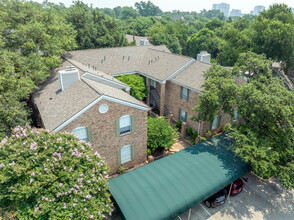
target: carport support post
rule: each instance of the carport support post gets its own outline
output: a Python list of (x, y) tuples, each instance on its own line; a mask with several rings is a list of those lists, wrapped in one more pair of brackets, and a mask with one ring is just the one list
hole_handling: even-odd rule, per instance
[(172, 119), (173, 115), (171, 111), (168, 116), (168, 122), (171, 126), (172, 123)]
[(186, 122), (182, 122), (181, 129), (181, 136), (183, 139), (186, 135), (186, 129), (187, 123)]
[(189, 209), (188, 220), (190, 220), (191, 212), (191, 208)]
[(228, 194), (227, 201), (229, 200), (230, 195), (233, 183), (233, 181), (230, 186), (230, 189)]

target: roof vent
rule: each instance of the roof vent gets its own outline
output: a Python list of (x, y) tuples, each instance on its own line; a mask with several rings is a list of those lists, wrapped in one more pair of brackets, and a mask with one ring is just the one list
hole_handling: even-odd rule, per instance
[(210, 61), (211, 55), (205, 51), (201, 51), (203, 52), (199, 52), (201, 53), (197, 55), (197, 60), (205, 63), (210, 63)]
[(140, 44), (138, 45), (142, 46), (146, 46), (149, 45), (149, 41), (145, 38), (141, 38), (143, 39), (140, 39)]
[(59, 71), (59, 76), (61, 89), (62, 91), (67, 88), (80, 79), (79, 71), (74, 67), (70, 66), (68, 67), (66, 67), (64, 71)]

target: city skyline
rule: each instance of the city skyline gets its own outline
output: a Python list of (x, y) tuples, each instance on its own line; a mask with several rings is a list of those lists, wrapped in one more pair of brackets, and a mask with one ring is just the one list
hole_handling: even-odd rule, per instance
[[(213, 4), (225, 3), (230, 4), (230, 11), (233, 9), (239, 9), (243, 13), (247, 14), (254, 10), (254, 7), (260, 5), (265, 6), (266, 9), (271, 5), (275, 3), (286, 3), (289, 7), (294, 8), (294, 0), (256, 0), (238, 1), (228, 0), (224, 1), (208, 0), (204, 2), (202, 1), (183, 0), (181, 1), (159, 0), (152, 0), (150, 1), (161, 9), (161, 10), (166, 11), (178, 10), (183, 11), (195, 11), (199, 12), (204, 9), (211, 10)], [(130, 6), (134, 7), (135, 2), (140, 2), (140, 0), (110, 0), (112, 1), (106, 0), (81, 0), (85, 3), (90, 5), (91, 3), (93, 7), (104, 8), (113, 8), (117, 6)], [(62, 2), (68, 7), (72, 4), (72, 0), (49, 0), (49, 2), (57, 3)], [(42, 0), (33, 0), (40, 3), (44, 2)]]

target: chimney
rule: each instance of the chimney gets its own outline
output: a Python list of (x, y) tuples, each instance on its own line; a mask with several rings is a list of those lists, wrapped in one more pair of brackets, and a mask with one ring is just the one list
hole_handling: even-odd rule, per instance
[(63, 71), (59, 71), (59, 76), (61, 89), (62, 91), (64, 90), (79, 80), (80, 80), (80, 77), (79, 72), (75, 67), (71, 66), (69, 67), (65, 67), (67, 68)]
[(142, 46), (146, 46), (149, 45), (149, 41), (145, 38), (141, 38), (143, 39), (140, 39), (140, 44), (138, 45)]
[(201, 53), (197, 55), (197, 60), (205, 63), (210, 63), (210, 61), (211, 55), (205, 51), (201, 51), (203, 52), (199, 52)]

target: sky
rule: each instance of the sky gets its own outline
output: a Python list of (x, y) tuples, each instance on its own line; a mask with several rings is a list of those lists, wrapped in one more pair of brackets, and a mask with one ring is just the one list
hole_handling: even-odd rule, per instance
[[(204, 9), (208, 10), (212, 9), (212, 4), (218, 3), (222, 3), (222, 2), (230, 4), (230, 9), (241, 9), (243, 13), (250, 13), (250, 11), (254, 9), (254, 7), (258, 5), (262, 5), (268, 8), (270, 4), (279, 3), (284, 3), (294, 9), (294, 0), (235, 0), (219, 0), (221, 1), (215, 0), (152, 0), (150, 1), (161, 9), (161, 10), (166, 11), (178, 10), (183, 11), (195, 11), (200, 12), (200, 10)], [(117, 6), (134, 6), (135, 2), (138, 2), (142, 0), (81, 0), (88, 4), (93, 4), (94, 7), (103, 8), (107, 7), (108, 8), (113, 8)], [(49, 2), (59, 3), (60, 2), (64, 3), (66, 6), (70, 6), (73, 0), (49, 0)], [(44, 0), (32, 0), (40, 3)]]

